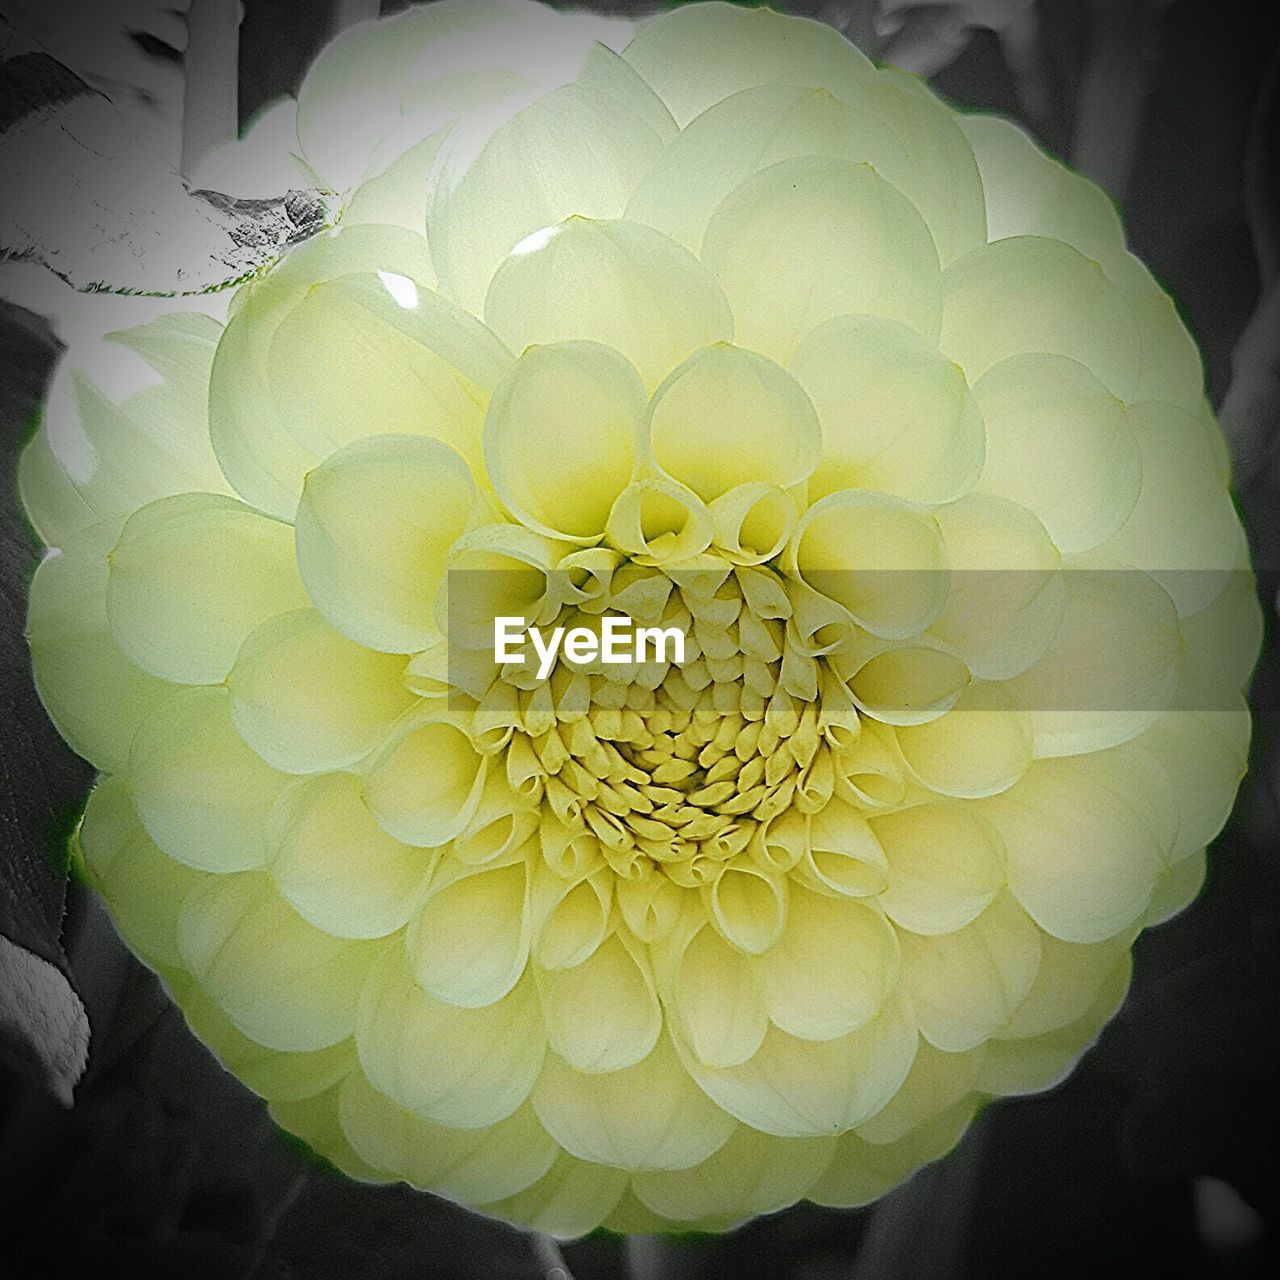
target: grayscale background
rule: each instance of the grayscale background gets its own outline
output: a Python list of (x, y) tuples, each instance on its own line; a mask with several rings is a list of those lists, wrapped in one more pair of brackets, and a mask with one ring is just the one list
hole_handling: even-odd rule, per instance
[[(1280, 7), (1229, 0), (814, 0), (775, 6), (839, 25), (872, 57), (925, 73), (955, 105), (1004, 111), (1118, 198), (1132, 245), (1174, 295), (1204, 354), (1211, 394), (1226, 423), (1268, 627), (1254, 686), (1254, 759), (1233, 818), (1213, 849), (1207, 890), (1187, 913), (1139, 940), (1134, 987), (1124, 1008), (1070, 1080), (1050, 1094), (992, 1105), (954, 1153), (869, 1209), (842, 1212), (801, 1205), (719, 1238), (626, 1241), (602, 1234), (557, 1247), (409, 1189), (364, 1187), (315, 1166), (191, 1036), (152, 976), (127, 954), (99, 904), (59, 872), (60, 852), (90, 785), (90, 771), (58, 740), (34, 696), (22, 634), (26, 592), (38, 551), (13, 494), (14, 461), (32, 426), (59, 345), (49, 316), (0, 299), (0, 1274), (25, 1279), (86, 1272), (205, 1280), (372, 1280), (384, 1278), (591, 1280), (768, 1277), (778, 1280), (1033, 1280), (1040, 1277), (1249, 1277), (1280, 1274), (1280, 659), (1275, 602), (1280, 579)], [(0, 203), (31, 194), (6, 167), (14, 132), (87, 86), (180, 132), (187, 38), (217, 0), (0, 0)], [(377, 0), (244, 0), (239, 37), (238, 120), (296, 86), (316, 50), (336, 29), (379, 10)], [(3, 988), (15, 949), (44, 958), (62, 975), (50, 990), (45, 1021), (15, 1015)], [(91, 1034), (87, 1068), (75, 1087), (49, 1028), (83, 1038), (85, 1017)], [(656, 7), (616, 3), (588, 7), (633, 15)], [(0, 242), (0, 256), (33, 252), (32, 244)]]

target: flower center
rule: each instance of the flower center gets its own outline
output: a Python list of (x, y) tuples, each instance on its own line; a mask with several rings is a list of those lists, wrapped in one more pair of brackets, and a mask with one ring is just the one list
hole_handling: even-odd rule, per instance
[[(604, 612), (631, 612), (637, 624), (679, 628), (685, 636), (684, 662), (655, 658), (621, 665), (567, 660), (562, 654), (546, 680), (533, 680), (529, 664), (504, 667), (479, 705), (478, 723), (513, 691), (519, 714), (506, 748), (506, 771), (514, 789), (548, 810), (568, 856), (565, 873), (577, 875), (592, 848), (622, 881), (646, 882), (656, 871), (686, 890), (714, 883), (730, 860), (747, 858), (768, 873), (785, 874), (801, 859), (805, 842), (770, 828), (789, 810), (814, 813), (832, 797), (834, 779), (832, 749), (855, 743), (862, 724), (844, 686), (797, 624), (794, 596), (806, 588), (772, 566), (740, 566), (706, 555), (693, 570), (624, 562), (590, 594), (559, 609), (555, 626), (597, 626)], [(845, 697), (822, 695), (838, 687)]]

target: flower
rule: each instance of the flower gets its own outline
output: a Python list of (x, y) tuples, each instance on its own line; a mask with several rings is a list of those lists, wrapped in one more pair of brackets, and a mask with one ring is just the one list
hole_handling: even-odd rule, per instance
[[(398, 1179), (555, 1234), (723, 1227), (791, 1203), (863, 1204), (952, 1147), (986, 1099), (1045, 1088), (1062, 1077), (1125, 996), (1133, 937), (1192, 901), (1244, 769), (1249, 723), (1240, 692), (1258, 650), (1260, 615), (1196, 351), (1171, 302), (1128, 250), (1110, 202), (1000, 119), (955, 114), (912, 77), (875, 67), (818, 23), (711, 3), (678, 8), (636, 32), (523, 4), (441, 4), (351, 29), (324, 51), (299, 95), (297, 141), (311, 171), (343, 197), (340, 223), (234, 293), (226, 318), (173, 314), (116, 336), (158, 379), (119, 403), (73, 374), (74, 413), (54, 405), (22, 460), (22, 498), (50, 552), (33, 581), (29, 630), (38, 688), (61, 733), (102, 772), (77, 837), (84, 862), (130, 945), (165, 981), (195, 1030), (291, 1131), (356, 1178)], [(606, 612), (687, 636), (684, 662), (558, 663), (548, 677), (493, 658), (493, 618), (599, 629)]]

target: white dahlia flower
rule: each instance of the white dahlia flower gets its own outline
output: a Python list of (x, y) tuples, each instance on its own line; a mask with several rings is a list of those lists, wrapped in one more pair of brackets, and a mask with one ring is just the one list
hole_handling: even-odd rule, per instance
[[(952, 1147), (984, 1101), (1057, 1082), (1124, 998), (1134, 936), (1191, 901), (1244, 769), (1249, 723), (1240, 692), (1257, 652), (1260, 622), (1220, 431), (1205, 401), (1198, 355), (1170, 300), (1130, 253), (1110, 201), (999, 118), (961, 115), (818, 23), (712, 3), (683, 7), (630, 31), (523, 3), (439, 3), (351, 29), (325, 50), (301, 87), (298, 153), (342, 202), (338, 225), (234, 292), (225, 320), (178, 313), (113, 336), (155, 369), (151, 384), (118, 402), (76, 374), (23, 457), (22, 495), (49, 552), (31, 588), (30, 639), (41, 696), (66, 739), (102, 772), (78, 836), (84, 864), (134, 951), (163, 977), (195, 1030), (293, 1133), (355, 1178), (401, 1180), (550, 1233), (718, 1228), (797, 1202), (863, 1204)], [(490, 644), (494, 615), (591, 630), (609, 615), (681, 631), (684, 661), (497, 663)]]

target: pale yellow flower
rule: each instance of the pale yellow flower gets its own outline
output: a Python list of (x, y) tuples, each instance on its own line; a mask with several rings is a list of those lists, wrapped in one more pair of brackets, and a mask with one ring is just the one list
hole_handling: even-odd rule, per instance
[[(874, 66), (830, 28), (764, 11), (701, 3), (653, 20), (636, 32), (523, 4), (442, 4), (352, 29), (326, 50), (305, 82), (296, 113), (300, 153), (343, 203), (340, 225), (235, 293), (227, 319), (174, 315), (118, 335), (159, 377), (119, 404), (78, 379), (73, 412), (52, 410), (23, 460), (23, 500), (51, 552), (33, 582), (29, 633), (40, 691), (61, 732), (103, 772), (78, 835), (85, 862), (129, 943), (166, 981), (194, 1028), (288, 1128), (354, 1177), (402, 1180), (553, 1234), (720, 1227), (796, 1202), (862, 1204), (951, 1148), (985, 1099), (1043, 1089), (1062, 1077), (1124, 997), (1134, 936), (1192, 900), (1243, 771), (1250, 723), (1241, 696), (1261, 626), (1220, 432), (1205, 402), (1198, 356), (1169, 299), (1129, 252), (1110, 202), (1000, 119), (956, 115), (913, 78)], [(605, 612), (686, 633), (686, 661), (556, 666), (549, 677), (492, 658), (494, 614), (597, 629)]]

